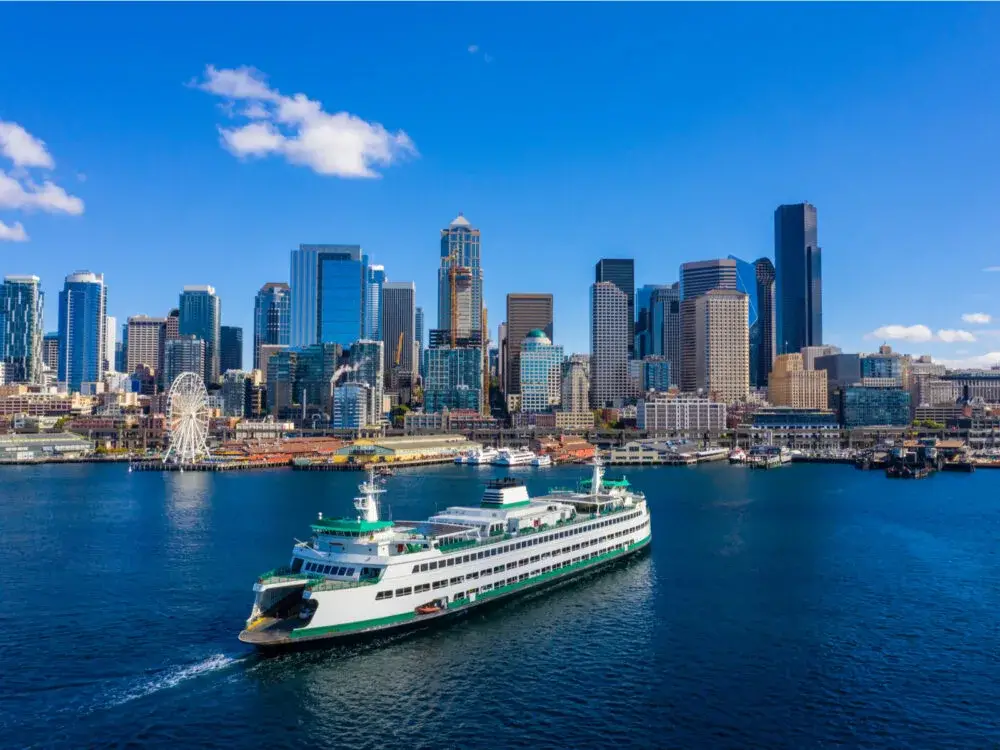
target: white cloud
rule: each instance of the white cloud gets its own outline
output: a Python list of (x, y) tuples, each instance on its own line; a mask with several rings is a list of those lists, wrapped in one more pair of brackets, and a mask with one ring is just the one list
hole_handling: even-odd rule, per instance
[(962, 320), (965, 322), (975, 324), (989, 324), (992, 319), (989, 314), (981, 313), (967, 313), (962, 315)]
[(22, 242), (26, 242), (29, 238), (23, 226), (20, 222), (16, 222), (11, 226), (6, 225), (3, 221), (0, 221), (0, 241)]
[(0, 121), (0, 153), (12, 162), (15, 167), (38, 167), (48, 169), (53, 169), (56, 163), (48, 152), (43, 141), (34, 137), (17, 123)]
[(989, 266), (982, 269), (985, 272), (1000, 272), (1000, 266)]
[(945, 329), (940, 329), (935, 333), (928, 326), (920, 324), (908, 326), (894, 324), (883, 326), (866, 335), (865, 339), (898, 340), (907, 341), (913, 343), (922, 343), (936, 341), (948, 343), (960, 342), (973, 342), (977, 339), (973, 334), (965, 330)]
[(866, 336), (866, 338), (870, 338), (890, 340), (903, 340), (917, 343), (922, 342), (932, 341), (934, 338), (933, 332), (927, 326), (918, 324), (910, 326), (896, 325), (888, 325), (880, 327)]
[(938, 340), (948, 343), (961, 342), (976, 342), (976, 337), (971, 333), (965, 330), (945, 329), (937, 331), (937, 336)]
[[(84, 212), (84, 202), (71, 194), (47, 177), (42, 177), (40, 181), (35, 176), (39, 171), (48, 172), (55, 168), (55, 162), (42, 140), (35, 137), (17, 123), (0, 121), (0, 156), (9, 161), (13, 168), (9, 174), (0, 161), (0, 210), (23, 211), (39, 210), (51, 213), (64, 213), (77, 216)], [(28, 235), (20, 221), (10, 225), (0, 222), (0, 241), (10, 241), (23, 242), (28, 240)], [(84, 180), (79, 174), (77, 179)]]
[(475, 44), (473, 44), (468, 46), (468, 52), (471, 54), (475, 54), (479, 52), (479, 46)]
[(219, 69), (207, 65), (203, 80), (193, 83), (198, 89), (226, 98), (230, 104), (238, 100), (246, 105), (242, 108), (229, 110), (237, 117), (244, 117), (253, 121), (241, 126), (219, 129), (222, 145), (237, 157), (283, 156), (290, 163), (308, 167), (320, 174), (348, 178), (374, 178), (380, 176), (375, 167), (385, 167), (419, 153), (410, 138), (403, 130), (389, 131), (382, 124), (369, 122), (348, 112), (329, 113), (323, 110), (322, 104), (301, 93), (287, 96), (269, 87), (263, 74), (253, 68)]
[(1000, 352), (991, 352), (983, 354), (959, 359), (940, 359), (934, 358), (936, 363), (944, 364), (948, 369), (989, 369), (1000, 364)]
[(0, 170), (0, 209), (28, 210), (37, 209), (52, 213), (65, 213), (78, 216), (84, 212), (84, 202), (79, 198), (68, 194), (63, 188), (48, 180), (39, 185), (29, 180), (19, 181)]

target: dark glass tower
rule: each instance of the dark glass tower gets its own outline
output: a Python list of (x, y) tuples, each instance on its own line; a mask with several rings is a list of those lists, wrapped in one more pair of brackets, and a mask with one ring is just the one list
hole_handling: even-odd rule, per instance
[(817, 209), (808, 203), (779, 206), (775, 212), (775, 234), (776, 304), (777, 340), (779, 353), (794, 353), (807, 346), (822, 345), (822, 291), (821, 255), (817, 237)]
[(635, 358), (635, 300), (634, 259), (601, 259), (596, 265), (596, 276), (595, 281), (598, 283), (606, 281), (614, 283), (627, 297), (628, 334), (628, 355), (630, 359)]
[(750, 331), (750, 346), (751, 386), (762, 387), (767, 385), (769, 373), (776, 354), (775, 299), (775, 267), (769, 258), (763, 257), (754, 262), (756, 282), (757, 316), (755, 329)]

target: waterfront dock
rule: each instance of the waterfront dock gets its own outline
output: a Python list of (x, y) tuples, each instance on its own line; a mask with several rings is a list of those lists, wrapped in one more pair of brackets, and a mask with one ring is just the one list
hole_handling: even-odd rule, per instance
[(287, 468), (289, 464), (288, 458), (265, 458), (254, 460), (214, 461), (210, 460), (196, 462), (180, 463), (164, 462), (160, 459), (142, 460), (130, 463), (131, 471), (202, 472), (215, 472), (240, 471), (262, 469)]

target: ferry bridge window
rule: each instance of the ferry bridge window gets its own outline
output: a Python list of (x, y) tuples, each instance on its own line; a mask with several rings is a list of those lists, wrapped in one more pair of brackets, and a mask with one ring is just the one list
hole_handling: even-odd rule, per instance
[(420, 572), (424, 572), (428, 570), (429, 565), (426, 563), (420, 565)]
[(353, 576), (355, 572), (355, 568), (348, 568), (346, 572), (347, 577), (348, 576)]
[(420, 565), (414, 565), (413, 568), (412, 573), (414, 574), (418, 573), (420, 569)]

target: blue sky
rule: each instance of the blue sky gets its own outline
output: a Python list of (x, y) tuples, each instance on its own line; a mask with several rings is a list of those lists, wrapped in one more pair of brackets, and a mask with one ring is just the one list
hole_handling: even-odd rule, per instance
[[(5, 123), (7, 157), (0, 155), (0, 233), (29, 240), (0, 242), (0, 273), (38, 273), (47, 294), (47, 328), (55, 327), (56, 294), (66, 273), (83, 268), (106, 274), (110, 315), (165, 314), (184, 284), (214, 284), (222, 298), (224, 323), (250, 328), (254, 292), (265, 282), (287, 280), (289, 250), (301, 242), (360, 243), (393, 280), (415, 280), (419, 300), (433, 321), (439, 231), (461, 210), (483, 233), (483, 264), (491, 330), (502, 320), (506, 292), (549, 291), (556, 296), (555, 338), (570, 351), (587, 351), (588, 290), (597, 258), (634, 256), (638, 284), (673, 282), (681, 262), (736, 254), (749, 260), (773, 253), (773, 208), (807, 199), (818, 207), (824, 270), (824, 339), (848, 350), (873, 349), (886, 335), (897, 348), (956, 361), (1000, 351), (997, 294), (1000, 264), (997, 173), (1000, 99), (996, 74), (1000, 8), (989, 4), (716, 4), (226, 5), (7, 5), (0, 54), (0, 122)], [(256, 68), (266, 98), (220, 97), (241, 65)], [(275, 111), (300, 93), (323, 109), (277, 120)], [(10, 127), (45, 143), (42, 156)], [(990, 323), (962, 321), (969, 314), (990, 315)], [(236, 133), (227, 150), (220, 129)]]

